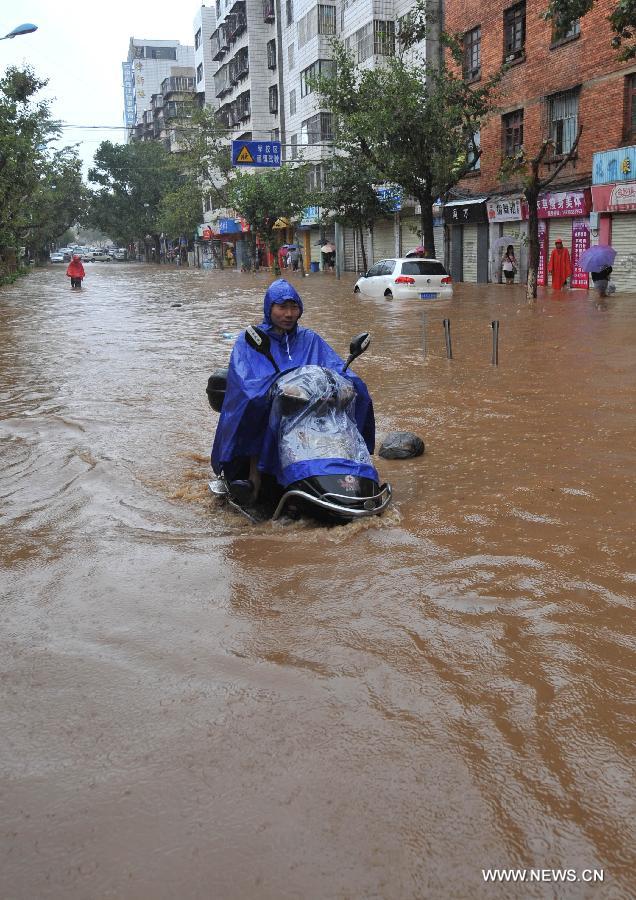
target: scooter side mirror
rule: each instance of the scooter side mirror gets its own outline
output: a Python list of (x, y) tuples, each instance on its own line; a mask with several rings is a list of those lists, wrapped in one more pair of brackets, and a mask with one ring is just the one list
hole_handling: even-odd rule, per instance
[(245, 332), (245, 339), (248, 345), (265, 357), (271, 362), (276, 372), (281, 372), (271, 353), (271, 342), (268, 334), (261, 329), (255, 326), (248, 326)]
[(369, 332), (365, 332), (354, 337), (350, 344), (350, 354), (347, 360), (343, 371), (346, 371), (350, 364), (367, 349), (370, 344), (371, 338)]

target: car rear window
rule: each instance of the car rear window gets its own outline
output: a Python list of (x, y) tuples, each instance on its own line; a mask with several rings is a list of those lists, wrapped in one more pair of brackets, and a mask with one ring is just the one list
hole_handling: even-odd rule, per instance
[(410, 260), (402, 263), (402, 274), (407, 275), (446, 275), (447, 273), (442, 263), (434, 260)]

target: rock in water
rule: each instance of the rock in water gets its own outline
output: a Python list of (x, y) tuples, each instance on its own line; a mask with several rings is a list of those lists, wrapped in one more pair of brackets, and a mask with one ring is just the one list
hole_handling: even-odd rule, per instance
[(425, 450), (425, 446), (423, 440), (414, 433), (400, 431), (387, 434), (380, 447), (379, 452), (379, 456), (386, 459), (403, 459), (416, 457), (423, 454)]

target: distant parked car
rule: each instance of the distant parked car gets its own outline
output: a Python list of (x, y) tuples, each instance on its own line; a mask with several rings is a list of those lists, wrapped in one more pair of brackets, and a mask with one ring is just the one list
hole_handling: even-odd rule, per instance
[(94, 251), (92, 255), (93, 257), (93, 261), (110, 261), (111, 258), (107, 250), (99, 249)]
[(119, 248), (114, 251), (113, 258), (117, 261), (126, 261), (127, 257), (127, 250), (124, 248)]
[(80, 255), (83, 262), (92, 262), (94, 258), (93, 251), (91, 250), (83, 250)]
[(64, 254), (58, 251), (50, 253), (50, 261), (53, 263), (64, 263)]
[(399, 258), (381, 260), (372, 266), (356, 283), (353, 293), (362, 293), (370, 296), (400, 299), (449, 299), (453, 296), (452, 278), (448, 274), (442, 262), (432, 259)]

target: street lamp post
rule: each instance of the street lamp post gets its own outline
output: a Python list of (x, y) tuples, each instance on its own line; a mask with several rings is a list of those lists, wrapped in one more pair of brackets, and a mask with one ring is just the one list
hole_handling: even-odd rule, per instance
[(15, 38), (17, 36), (34, 32), (37, 30), (38, 26), (30, 23), (25, 23), (15, 27), (12, 31), (11, 31), (3, 37), (0, 38), (0, 40), (11, 39)]

